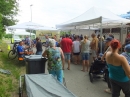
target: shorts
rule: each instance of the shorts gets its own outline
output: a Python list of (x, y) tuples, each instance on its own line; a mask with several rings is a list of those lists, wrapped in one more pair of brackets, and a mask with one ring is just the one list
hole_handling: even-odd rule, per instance
[(76, 56), (80, 55), (80, 52), (76, 53), (73, 53), (73, 55), (78, 55)]
[(82, 56), (82, 60), (89, 60), (89, 53), (83, 53), (81, 54)]
[(95, 50), (91, 50), (92, 56), (93, 57), (97, 57), (97, 55)]
[(71, 53), (64, 53), (65, 58), (66, 60), (70, 60)]

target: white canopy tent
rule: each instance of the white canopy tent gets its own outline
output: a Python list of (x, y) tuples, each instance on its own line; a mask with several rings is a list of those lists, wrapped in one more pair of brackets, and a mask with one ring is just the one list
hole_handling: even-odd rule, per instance
[[(100, 32), (101, 38), (102, 36), (102, 28), (120, 27), (127, 26), (129, 26), (125, 24), (130, 23), (130, 20), (122, 18), (118, 16), (110, 11), (109, 10), (100, 8), (93, 7), (91, 8), (87, 11), (79, 16), (71, 20), (61, 24), (57, 25), (56, 26), (57, 29), (75, 29), (90, 28), (88, 29), (95, 28), (100, 28), (101, 31)], [(101, 51), (100, 51), (102, 54), (102, 44), (101, 47)]]
[(24, 23), (19, 24), (15, 25), (6, 27), (9, 29), (25, 29), (34, 30), (39, 28), (40, 27), (45, 27), (43, 26), (42, 25), (31, 22), (26, 22)]
[(22, 29), (35, 30), (58, 30), (56, 29), (51, 27), (43, 26), (39, 24), (31, 22), (27, 22), (19, 24), (15, 25), (6, 27), (9, 29)]
[[(9, 26), (7, 27), (8, 31), (10, 29), (21, 29), (30, 30), (30, 40), (31, 38), (32, 32), (31, 34), (32, 30), (57, 30), (57, 29), (49, 27), (43, 26), (39, 24), (31, 22), (24, 22), (26, 23), (16, 24), (18, 25)], [(31, 43), (30, 44), (31, 46)]]
[(71, 20), (61, 24), (57, 25), (56, 24), (56, 28), (61, 29), (70, 29), (87, 28), (85, 27), (92, 28), (102, 28), (100, 27), (102, 23), (102, 27), (107, 27), (111, 26), (109, 27), (113, 26), (113, 27), (117, 26), (118, 27), (122, 25), (120, 24), (125, 24), (130, 23), (130, 20), (122, 18), (118, 16), (110, 11), (109, 10), (100, 8), (93, 7), (91, 8), (87, 11), (79, 16)]
[[(25, 31), (20, 31), (22, 32), (14, 32), (14, 35), (30, 35), (30, 33)], [(31, 33), (31, 35), (36, 35), (33, 33)]]

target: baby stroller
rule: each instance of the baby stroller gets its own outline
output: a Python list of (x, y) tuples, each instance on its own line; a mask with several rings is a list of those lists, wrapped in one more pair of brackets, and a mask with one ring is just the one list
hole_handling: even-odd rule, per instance
[(107, 69), (106, 61), (102, 61), (101, 58), (99, 58), (95, 60), (92, 64), (90, 68), (89, 73), (90, 82), (93, 82), (93, 79), (96, 78), (101, 78), (101, 77), (97, 75), (103, 75), (103, 77), (106, 81), (106, 73), (105, 73)]

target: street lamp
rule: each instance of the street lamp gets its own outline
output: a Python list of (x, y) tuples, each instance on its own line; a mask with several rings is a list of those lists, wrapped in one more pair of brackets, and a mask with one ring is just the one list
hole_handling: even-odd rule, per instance
[[(33, 7), (32, 3), (30, 6), (31, 18), (31, 23), (32, 21), (32, 5)], [(31, 46), (31, 36), (32, 30), (30, 30), (30, 48)]]
[(30, 6), (31, 16), (31, 23), (32, 21), (32, 5), (33, 7), (32, 3)]

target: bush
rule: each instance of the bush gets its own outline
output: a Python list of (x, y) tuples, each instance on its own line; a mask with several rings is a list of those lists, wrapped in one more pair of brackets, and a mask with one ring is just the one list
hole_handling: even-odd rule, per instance
[(12, 38), (12, 34), (6, 34), (5, 33), (4, 38)]

